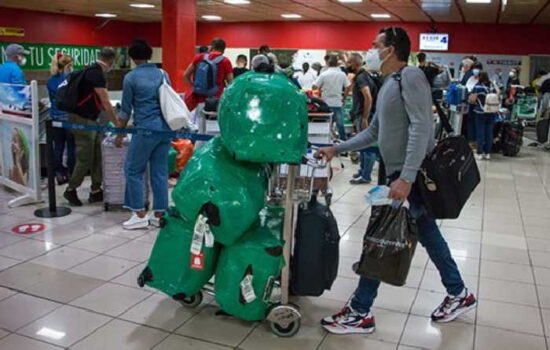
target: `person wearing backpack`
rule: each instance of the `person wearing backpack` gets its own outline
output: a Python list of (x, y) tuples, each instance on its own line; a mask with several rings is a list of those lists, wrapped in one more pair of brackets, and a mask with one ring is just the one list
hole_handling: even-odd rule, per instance
[(190, 111), (195, 109), (198, 105), (204, 103), (208, 97), (215, 97), (219, 98), (223, 93), (225, 86), (229, 84), (234, 79), (233, 68), (231, 62), (224, 54), (226, 48), (226, 44), (224, 40), (220, 38), (212, 39), (210, 52), (197, 55), (184, 73), (184, 79), (186, 83), (193, 87), (192, 93), (186, 95), (185, 101)]
[[(159, 88), (165, 79), (170, 82), (168, 75), (154, 64), (148, 62), (151, 58), (153, 52), (151, 46), (144, 40), (136, 38), (131, 45), (128, 52), (136, 67), (124, 77), (122, 99), (121, 103), (122, 111), (118, 117), (124, 128), (132, 117), (133, 123), (138, 132), (132, 138), (126, 156), (124, 168), (126, 180), (126, 188), (124, 202), (124, 207), (132, 211), (131, 218), (122, 224), (124, 229), (141, 229), (151, 225), (158, 227), (161, 218), (168, 206), (168, 156), (171, 145), (171, 137), (158, 132), (171, 132), (170, 128), (163, 117), (159, 94)], [(153, 197), (153, 210), (149, 215), (145, 209), (144, 182), (144, 175), (148, 166), (150, 170), (150, 178)], [(126, 135), (119, 134), (115, 141), (115, 145), (120, 147)]]
[(479, 75), (479, 80), (472, 90), (471, 101), (477, 101), (472, 104), (473, 108), (473, 114), (475, 126), (477, 147), (476, 159), (480, 160), (482, 159), (489, 160), (493, 142), (493, 133), (496, 115), (499, 109), (499, 99), (498, 94), (491, 93), (491, 82), (486, 71), (482, 71)]
[[(93, 126), (101, 126), (98, 120), (101, 110), (105, 112), (108, 118), (113, 124), (119, 125), (109, 98), (105, 74), (113, 69), (116, 57), (116, 52), (112, 48), (106, 47), (100, 50), (97, 61), (89, 67), (81, 71), (71, 73), (67, 79), (59, 86), (57, 95), (58, 99), (57, 107), (65, 106), (61, 110), (69, 111), (69, 123)], [(88, 200), (89, 204), (103, 201), (102, 178), (101, 132), (85, 130), (72, 130), (75, 139), (76, 149), (76, 161), (74, 170), (69, 180), (68, 186), (64, 193), (64, 198), (73, 206), (83, 206), (77, 194), (77, 190), (82, 184), (85, 178), (90, 172), (92, 182), (90, 195)]]
[[(382, 29), (374, 42), (374, 48), (369, 55), (373, 56), (369, 68), (375, 70), (380, 70), (386, 79), (378, 95), (376, 115), (368, 128), (349, 140), (336, 146), (319, 149), (316, 156), (326, 158), (329, 162), (337, 153), (363, 149), (378, 141), (390, 181), (390, 198), (400, 201), (409, 201), (410, 213), (416, 222), (418, 239), (425, 248), (431, 260), (437, 268), (448, 294), (432, 313), (431, 318), (433, 322), (449, 322), (475, 307), (476, 301), (474, 296), (466, 287), (448, 246), (434, 218), (428, 214), (425, 203), (415, 183), (419, 169), (425, 157), (435, 146), (432, 100), (428, 82), (420, 68), (407, 66), (411, 48), (411, 42), (405, 30), (396, 26)], [(371, 312), (381, 281), (362, 277), (350, 301), (340, 312), (322, 319), (321, 323), (326, 330), (335, 334), (363, 334), (372, 333), (375, 329), (375, 319)]]

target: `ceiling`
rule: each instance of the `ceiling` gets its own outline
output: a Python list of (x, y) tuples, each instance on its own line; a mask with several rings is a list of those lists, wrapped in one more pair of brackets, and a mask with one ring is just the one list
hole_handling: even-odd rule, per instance
[[(302, 15), (301, 21), (392, 21), (415, 22), (454, 22), (471, 23), (550, 24), (550, 0), (492, 0), (490, 4), (476, 4), (468, 3), (464, 0), (365, 0), (361, 3), (341, 3), (336, 0), (253, 0), (247, 5), (232, 5), (224, 3), (224, 0), (198, 0), (197, 19), (202, 20), (202, 15), (219, 15), (227, 22), (260, 21), (282, 21), (281, 14), (294, 13)], [(138, 22), (157, 22), (161, 20), (161, 0), (0, 0), (0, 6), (88, 16), (105, 12), (117, 14), (117, 19)], [(153, 4), (157, 7), (151, 9), (141, 9), (131, 8), (128, 4), (137, 2)], [(372, 19), (370, 14), (386, 13), (390, 15), (390, 19)], [(508, 4), (503, 8), (503, 2)]]

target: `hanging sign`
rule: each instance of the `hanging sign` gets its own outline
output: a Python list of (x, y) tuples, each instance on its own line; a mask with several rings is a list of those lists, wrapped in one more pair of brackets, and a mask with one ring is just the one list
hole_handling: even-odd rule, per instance
[(429, 33), (421, 33), (420, 36), (420, 50), (435, 51), (448, 51), (449, 41), (449, 34)]
[(22, 37), (26, 36), (25, 35), (25, 31), (24, 28), (6, 27), (0, 27), (0, 36)]

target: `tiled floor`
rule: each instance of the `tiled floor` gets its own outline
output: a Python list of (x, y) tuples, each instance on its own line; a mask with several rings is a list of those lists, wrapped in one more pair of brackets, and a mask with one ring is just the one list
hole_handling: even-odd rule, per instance
[[(243, 350), (296, 349), (303, 350), (410, 349), (469, 349), (530, 350), (547, 349), (550, 330), (550, 153), (524, 148), (519, 158), (496, 157), (492, 161), (478, 163), (484, 178), (458, 220), (442, 221), (442, 230), (469, 288), (479, 294), (479, 307), (453, 323), (441, 325), (430, 323), (429, 314), (445, 295), (438, 273), (421, 246), (416, 253), (406, 286), (401, 288), (383, 285), (373, 310), (377, 323), (377, 332), (367, 336), (330, 336), (317, 324), (320, 318), (337, 310), (344, 304), (356, 286), (357, 278), (351, 268), (360, 251), (362, 237), (368, 220), (369, 209), (363, 198), (369, 186), (351, 187), (347, 182), (355, 167), (346, 162), (346, 170), (338, 170), (332, 184), (335, 195), (332, 207), (343, 235), (339, 276), (332, 290), (319, 298), (300, 298), (295, 302), (301, 305), (304, 314), (300, 333), (292, 339), (281, 339), (270, 334), (264, 324), (243, 322), (215, 315), (217, 309), (213, 301), (193, 310), (182, 308), (179, 304), (149, 288), (139, 289), (135, 282), (147, 259), (156, 236), (157, 230), (125, 231), (119, 226), (129, 214), (117, 212), (104, 213), (101, 206), (87, 206), (75, 209), (73, 214), (61, 219), (41, 220), (33, 216), (34, 206), (11, 209), (6, 204), (14, 195), (0, 188), (0, 350), (104, 349), (109, 350), (217, 350), (234, 348)], [(9, 231), (14, 225), (31, 222), (46, 223), (46, 232), (28, 236), (18, 236)]]

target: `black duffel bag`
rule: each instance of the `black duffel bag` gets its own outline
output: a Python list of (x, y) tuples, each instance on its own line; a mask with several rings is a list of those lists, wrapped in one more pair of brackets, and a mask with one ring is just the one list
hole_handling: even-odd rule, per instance
[(395, 208), (390, 205), (373, 206), (366, 233), (364, 237), (363, 250), (360, 261), (355, 264), (353, 268), (356, 273), (364, 277), (381, 281), (392, 285), (401, 286), (405, 285), (417, 243), (417, 229), (415, 221), (410, 215), (409, 210), (404, 207)]
[(458, 217), (463, 207), (472, 193), (480, 182), (480, 174), (472, 151), (466, 139), (461, 136), (453, 136), (440, 141), (434, 149), (424, 160), (417, 177), (416, 183), (428, 213), (435, 219), (454, 219)]

